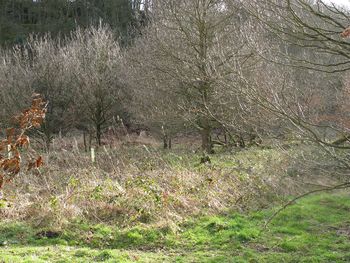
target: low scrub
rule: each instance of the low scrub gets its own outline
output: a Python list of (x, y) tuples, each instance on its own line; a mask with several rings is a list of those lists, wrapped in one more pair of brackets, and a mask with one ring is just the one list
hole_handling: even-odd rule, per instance
[(54, 151), (43, 156), (45, 165), (37, 175), (23, 173), (10, 185), (4, 191), (5, 198), (2, 202), (1, 217), (11, 220), (24, 220), (32, 222), (36, 226), (47, 226), (58, 227), (76, 219), (82, 219), (98, 223), (118, 223), (121, 227), (139, 224), (158, 224), (162, 222), (178, 223), (191, 216), (216, 213), (231, 210), (244, 210), (265, 207), (286, 195), (294, 193), (300, 190), (285, 172), (290, 164), (289, 156), (278, 150), (253, 148), (235, 153), (221, 153), (211, 156), (211, 163), (200, 164), (201, 155), (178, 149), (171, 152), (164, 152), (153, 147), (139, 146), (128, 146), (115, 149), (100, 148), (97, 152), (96, 162), (92, 163), (89, 154), (76, 151)]

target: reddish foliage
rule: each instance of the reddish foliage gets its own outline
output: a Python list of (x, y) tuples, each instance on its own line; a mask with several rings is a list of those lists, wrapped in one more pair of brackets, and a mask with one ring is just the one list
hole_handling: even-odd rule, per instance
[[(34, 94), (31, 107), (25, 110), (15, 118), (20, 128), (10, 128), (6, 129), (6, 139), (0, 141), (0, 190), (4, 184), (9, 182), (22, 170), (22, 159), (20, 151), (24, 147), (28, 148), (30, 143), (29, 138), (25, 133), (30, 129), (40, 127), (45, 118), (46, 110), (46, 104), (39, 94)], [(43, 160), (41, 156), (37, 158), (32, 158), (32, 160), (28, 162), (27, 167), (28, 170), (40, 168), (43, 164)]]

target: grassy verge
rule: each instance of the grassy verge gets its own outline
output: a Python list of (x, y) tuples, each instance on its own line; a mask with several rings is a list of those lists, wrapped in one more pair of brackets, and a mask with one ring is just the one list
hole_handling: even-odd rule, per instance
[(178, 226), (169, 225), (156, 227), (141, 226), (125, 229), (120, 229), (114, 225), (91, 225), (83, 221), (76, 221), (61, 229), (36, 229), (24, 223), (0, 223), (0, 262), (9, 262), (350, 262), (350, 196), (345, 193), (341, 194), (324, 194), (306, 198), (281, 213), (272, 223), (268, 229), (264, 230), (262, 226), (267, 217), (272, 214), (273, 209), (256, 212), (245, 215), (234, 213), (227, 213), (215, 216), (202, 217), (189, 220)]

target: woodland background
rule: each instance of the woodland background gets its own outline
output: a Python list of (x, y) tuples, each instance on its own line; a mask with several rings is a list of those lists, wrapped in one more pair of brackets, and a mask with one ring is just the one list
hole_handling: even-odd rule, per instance
[(348, 8), (318, 0), (108, 0), (102, 1), (74, 0), (0, 0), (0, 134), (3, 139), (0, 143), (1, 198), (0, 203), (0, 261), (9, 262), (237, 262), (348, 262), (350, 258), (349, 194), (350, 146), (349, 76), (350, 64), (350, 12)]

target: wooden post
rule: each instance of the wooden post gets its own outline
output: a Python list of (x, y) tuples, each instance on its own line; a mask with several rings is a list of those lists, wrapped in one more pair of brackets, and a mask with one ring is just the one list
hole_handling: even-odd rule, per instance
[(74, 137), (74, 152), (75, 150), (78, 154), (79, 152), (79, 147), (77, 139)]
[(93, 147), (91, 147), (91, 159), (92, 163), (95, 163), (96, 158), (95, 153), (95, 148)]

